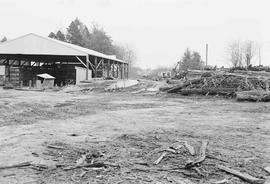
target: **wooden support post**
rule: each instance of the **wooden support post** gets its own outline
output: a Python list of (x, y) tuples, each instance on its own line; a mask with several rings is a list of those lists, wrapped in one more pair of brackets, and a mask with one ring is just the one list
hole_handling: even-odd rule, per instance
[(104, 78), (105, 65), (104, 64), (104, 60), (103, 58), (101, 62), (102, 72), (102, 76), (100, 77)]
[(113, 77), (116, 78), (115, 71), (115, 61), (113, 61)]
[(97, 64), (98, 66), (97, 61), (97, 57), (95, 57), (94, 63), (95, 69), (94, 75), (95, 79), (97, 76)]
[(125, 79), (125, 65), (126, 64), (122, 63), (123, 73), (123, 79)]
[(127, 64), (123, 63), (124, 73), (124, 77), (126, 80), (126, 65)]
[(117, 78), (119, 78), (119, 63), (117, 62), (116, 64), (117, 68), (117, 72), (116, 70), (117, 74)]
[(107, 67), (107, 77), (110, 77), (110, 71), (111, 69), (110, 60), (108, 60)]
[(120, 69), (121, 79), (123, 79), (123, 65), (124, 64), (120, 63)]
[(126, 64), (127, 68), (127, 80), (129, 77), (129, 64)]
[(86, 58), (86, 80), (89, 80), (89, 75), (88, 77), (89, 69), (89, 55), (87, 55)]

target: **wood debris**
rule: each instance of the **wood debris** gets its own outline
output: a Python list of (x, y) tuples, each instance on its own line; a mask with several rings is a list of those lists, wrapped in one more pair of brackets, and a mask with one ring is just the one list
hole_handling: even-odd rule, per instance
[(4, 169), (17, 168), (31, 166), (31, 162), (22, 162), (22, 163), (6, 166), (0, 166), (0, 170)]
[(178, 142), (174, 143), (168, 147), (175, 150), (181, 149), (180, 148), (184, 146), (182, 145)]
[(211, 183), (214, 184), (228, 184), (229, 182), (229, 180), (225, 179), (222, 180), (213, 182)]
[(60, 150), (64, 149), (66, 149), (60, 146), (52, 145), (47, 145), (48, 148), (58, 149), (62, 149)]
[(85, 154), (80, 157), (82, 158), (80, 158), (76, 161), (76, 165), (80, 165), (84, 164), (87, 157), (87, 154)]
[(165, 151), (164, 153), (162, 153), (160, 157), (153, 163), (156, 165), (160, 163), (160, 162), (167, 154)]
[(266, 181), (264, 179), (260, 179), (252, 176), (248, 174), (239, 172), (239, 171), (232, 169), (229, 168), (221, 165), (216, 166), (221, 170), (231, 174), (240, 178), (247, 182), (251, 183), (252, 184), (262, 184)]
[(72, 166), (68, 166), (62, 169), (65, 170), (71, 170), (84, 167), (93, 167), (97, 168), (102, 167), (106, 167), (106, 164), (102, 163), (93, 163), (89, 164), (85, 164)]
[(209, 141), (202, 141), (202, 142), (199, 153), (198, 157), (194, 160), (193, 161), (189, 161), (186, 165), (185, 167), (188, 168), (190, 168), (199, 164), (204, 161), (206, 156), (205, 155), (208, 142)]
[(263, 169), (266, 171), (270, 174), (270, 166), (267, 166)]
[(184, 141), (184, 145), (189, 152), (190, 154), (194, 156), (195, 155), (195, 151), (193, 147), (186, 142), (188, 141)]

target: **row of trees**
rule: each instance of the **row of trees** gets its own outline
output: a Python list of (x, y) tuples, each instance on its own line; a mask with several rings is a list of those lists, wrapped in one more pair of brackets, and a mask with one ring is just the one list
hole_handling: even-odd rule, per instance
[(255, 55), (257, 51), (258, 50), (255, 42), (253, 41), (248, 40), (241, 42), (243, 41), (236, 40), (238, 41), (234, 41), (229, 44), (227, 52), (229, 57), (229, 60), (233, 68), (234, 67), (247, 67), (251, 65), (251, 62)]
[[(248, 40), (244, 41), (240, 41), (238, 40), (230, 43), (227, 49), (227, 53), (228, 59), (229, 60), (232, 67), (246, 67), (250, 66), (252, 61), (256, 55), (258, 48), (257, 44), (253, 41)], [(203, 62), (199, 53), (195, 51), (192, 52), (188, 49), (187, 48), (179, 63), (179, 66), (181, 70), (194, 69), (202, 69), (204, 66), (204, 62)]]
[(71, 22), (70, 25), (66, 28), (66, 32), (62, 32), (61, 30), (57, 31), (56, 33), (52, 32), (49, 35), (50, 38), (57, 39), (66, 42), (94, 50), (108, 55), (116, 55), (117, 58), (127, 61), (130, 65), (134, 64), (136, 58), (134, 50), (128, 45), (126, 44), (118, 44), (114, 43), (111, 37), (105, 32), (103, 28), (98, 25), (94, 23), (92, 23), (90, 27), (88, 27), (77, 18)]

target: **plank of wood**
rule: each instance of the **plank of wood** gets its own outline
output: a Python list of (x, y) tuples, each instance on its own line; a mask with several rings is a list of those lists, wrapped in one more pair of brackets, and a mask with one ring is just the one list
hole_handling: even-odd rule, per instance
[(47, 145), (48, 148), (59, 149), (65, 149), (63, 147), (52, 145)]
[(270, 174), (270, 166), (267, 166), (263, 169), (266, 171)]
[(185, 167), (188, 168), (195, 166), (199, 164), (205, 160), (206, 154), (206, 150), (208, 143), (208, 141), (203, 140), (200, 148), (198, 157), (194, 160), (187, 163)]
[(104, 167), (107, 165), (104, 163), (94, 163), (90, 164), (85, 164), (72, 166), (68, 166), (62, 169), (65, 170), (71, 170), (84, 167), (94, 167), (99, 168), (100, 167)]
[(217, 181), (211, 183), (213, 184), (228, 184), (229, 182), (229, 180), (225, 179), (221, 180)]
[(7, 166), (0, 166), (0, 170), (5, 169), (16, 168), (30, 166), (31, 164), (31, 162), (23, 162), (21, 163)]
[(239, 172), (239, 171), (233, 169), (220, 165), (216, 166), (221, 170), (231, 174), (238, 177), (247, 182), (253, 184), (262, 184), (266, 181), (264, 179), (260, 179), (252, 176), (248, 174)]
[(176, 150), (170, 148), (168, 148), (166, 149), (164, 150), (172, 153), (176, 153)]
[(189, 180), (184, 178), (182, 178), (176, 177), (178, 178), (174, 177), (171, 177), (174, 182), (178, 184), (192, 184), (194, 183)]
[(167, 153), (166, 152), (162, 153), (162, 154), (154, 163), (155, 165), (159, 164), (161, 160), (165, 157)]

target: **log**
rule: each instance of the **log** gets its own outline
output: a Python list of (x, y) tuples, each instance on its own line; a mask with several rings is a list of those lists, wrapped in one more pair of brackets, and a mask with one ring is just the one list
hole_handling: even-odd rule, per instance
[(181, 89), (179, 93), (182, 95), (188, 96), (189, 95), (231, 95), (235, 93), (236, 89), (234, 88), (204, 88), (206, 89), (198, 88), (193, 88), (191, 89)]
[(250, 91), (246, 91), (238, 92), (236, 93), (236, 97), (237, 101), (243, 101), (258, 102), (256, 101), (269, 102), (270, 100), (270, 93), (266, 91), (257, 90), (254, 90)]
[(23, 162), (21, 163), (8, 166), (0, 166), (0, 170), (14, 168), (24, 167), (32, 165), (31, 164), (31, 162)]
[(208, 142), (209, 141), (202, 141), (201, 147), (200, 148), (198, 157), (194, 160), (187, 163), (185, 167), (188, 168), (190, 168), (199, 164), (205, 160), (206, 154), (205, 155), (206, 151), (206, 150)]
[(160, 163), (160, 161), (168, 154), (165, 152), (163, 153), (162, 154), (154, 163), (156, 165)]
[(169, 93), (175, 93), (182, 89), (183, 88), (187, 86), (183, 84), (181, 84), (176, 86), (175, 86), (171, 88), (166, 92)]
[(260, 179), (252, 176), (248, 174), (239, 172), (239, 171), (232, 169), (229, 168), (221, 165), (216, 166), (221, 170), (231, 174), (238, 177), (247, 182), (253, 184), (262, 184), (266, 181), (264, 179)]
[(176, 150), (170, 148), (168, 148), (166, 149), (164, 150), (172, 153), (176, 153)]
[(183, 88), (184, 88), (190, 85), (190, 84), (194, 84), (198, 83), (202, 80), (200, 77), (199, 79), (195, 79), (191, 80), (179, 85), (177, 85), (173, 87), (166, 92), (171, 93), (175, 93), (182, 89)]
[(229, 180), (225, 179), (222, 180), (213, 182), (212, 184), (228, 184), (229, 182)]
[(64, 170), (71, 170), (84, 167), (106, 167), (106, 164), (102, 163), (94, 163), (90, 164), (85, 164), (72, 166), (68, 166), (64, 168), (62, 169)]
[(65, 149), (63, 147), (52, 145), (47, 145), (48, 148), (59, 149)]

